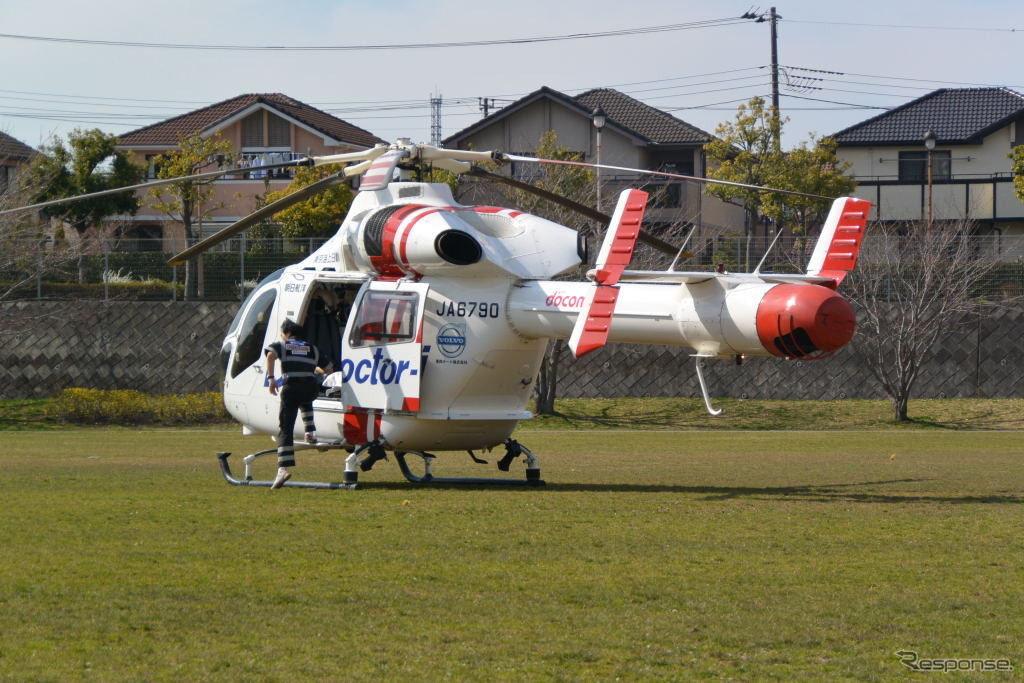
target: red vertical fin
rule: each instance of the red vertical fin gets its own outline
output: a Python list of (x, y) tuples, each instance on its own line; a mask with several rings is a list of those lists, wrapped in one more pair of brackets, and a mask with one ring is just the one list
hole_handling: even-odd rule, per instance
[(595, 286), (587, 303), (581, 311), (569, 340), (569, 345), (576, 359), (605, 345), (607, 341), (619, 292), (616, 286), (623, 272), (630, 263), (644, 214), (648, 194), (639, 190), (625, 190), (621, 194), (597, 259), (595, 279)]

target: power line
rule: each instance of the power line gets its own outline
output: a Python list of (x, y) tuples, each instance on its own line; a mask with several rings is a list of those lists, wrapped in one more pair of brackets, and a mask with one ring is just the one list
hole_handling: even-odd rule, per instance
[(978, 87), (1006, 87), (1019, 88), (1024, 86), (1014, 85), (968, 82), (933, 79), (894, 76), (848, 72), (832, 71), (794, 66), (787, 66), (784, 68), (813, 72), (822, 73), (830, 75), (849, 76), (868, 78), (872, 78), (910, 82), (933, 83), (948, 85), (962, 85)]
[(857, 104), (857, 103), (842, 102), (811, 97), (795, 95), (793, 94), (784, 94), (785, 97), (811, 101), (842, 105), (854, 109), (869, 109), (886, 110), (891, 109), (891, 107), (885, 106), (877, 106)]
[(640, 81), (615, 84), (610, 84), (580, 88), (565, 88), (566, 90), (575, 91), (581, 91), (600, 88), (616, 88), (630, 86), (690, 79), (735, 73), (746, 71), (763, 69), (766, 67), (760, 64), (759, 66), (749, 67), (682, 76)]
[(0, 33), (0, 39), (6, 39), (94, 46), (145, 48), (189, 50), (238, 51), (269, 51), (274, 52), (297, 51), (360, 51), (447, 48), (540, 43), (668, 32), (742, 24), (747, 22), (737, 17), (726, 17), (711, 20), (582, 33), (474, 41), (457, 41), (426, 43), (298, 46), (261, 46), (217, 44), (156, 43), (25, 35)]
[(792, 20), (784, 20), (789, 23), (849, 26), (901, 29), (930, 30), (965, 31), (984, 32), (997, 32), (1020, 33), (1023, 29), (1011, 28), (977, 27), (899, 24), (886, 24), (855, 22), (849, 22), (814, 20)]

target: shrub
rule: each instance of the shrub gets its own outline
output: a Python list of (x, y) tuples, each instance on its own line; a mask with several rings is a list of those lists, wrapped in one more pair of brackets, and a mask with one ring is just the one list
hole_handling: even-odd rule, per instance
[(133, 390), (99, 390), (80, 388), (69, 388), (63, 390), (55, 399), (51, 407), (51, 417), (70, 422), (92, 424), (126, 424), (130, 425), (147, 424), (170, 425), (199, 424), (226, 421), (230, 419), (223, 406), (221, 394), (213, 392), (178, 395), (161, 395), (147, 394)]

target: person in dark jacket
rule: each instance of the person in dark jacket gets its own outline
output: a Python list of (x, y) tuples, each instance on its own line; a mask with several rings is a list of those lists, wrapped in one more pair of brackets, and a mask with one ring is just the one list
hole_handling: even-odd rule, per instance
[[(291, 476), (289, 468), (295, 466), (294, 445), (294, 428), (297, 416), (301, 412), (305, 431), (306, 443), (316, 443), (312, 403), (320, 391), (316, 375), (326, 372), (318, 365), (319, 353), (315, 346), (304, 340), (305, 335), (302, 327), (293, 321), (287, 319), (281, 326), (281, 340), (270, 344), (265, 348), (266, 358), (266, 374), (271, 395), (280, 395), (278, 449), (278, 471), (271, 488), (280, 488)], [(279, 359), (281, 363), (281, 382), (280, 389), (275, 374), (275, 364)]]

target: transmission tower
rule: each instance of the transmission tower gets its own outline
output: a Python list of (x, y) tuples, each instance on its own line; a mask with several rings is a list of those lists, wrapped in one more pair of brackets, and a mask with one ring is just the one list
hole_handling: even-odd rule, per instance
[(441, 109), (443, 100), (439, 93), (436, 97), (430, 97), (431, 117), (431, 144), (435, 146), (440, 146), (442, 141)]

